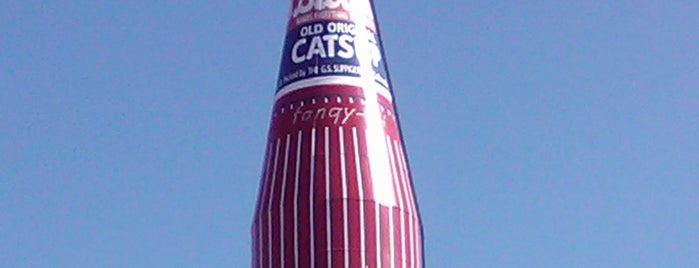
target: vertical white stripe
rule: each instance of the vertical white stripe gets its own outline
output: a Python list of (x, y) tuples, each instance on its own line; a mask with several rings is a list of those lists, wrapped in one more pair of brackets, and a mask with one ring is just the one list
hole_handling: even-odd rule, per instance
[(280, 194), (281, 195), (280, 200), (280, 261), (280, 267), (284, 268), (285, 264), (285, 229), (285, 217), (284, 212), (285, 194), (286, 188), (288, 167), (289, 153), (290, 142), (291, 138), (291, 134), (287, 134), (286, 138), (285, 153), (284, 165), (283, 172), (282, 186)]
[(294, 248), (295, 268), (299, 267), (299, 229), (298, 222), (299, 224), (298, 215), (298, 203), (300, 171), (302, 137), (303, 137), (301, 129), (298, 133), (297, 145), (296, 158), (296, 172), (295, 176), (294, 203)]
[(364, 192), (363, 179), (361, 167), (359, 147), (358, 145), (357, 128), (353, 126), (352, 130), (354, 149), (354, 153), (356, 169), (358, 187), (359, 191), (359, 212), (360, 238), (360, 242), (361, 268), (366, 268), (366, 259), (365, 222), (364, 215), (365, 211), (364, 204)]
[(416, 226), (415, 230), (416, 244), (416, 267), (422, 267), (422, 250), (421, 252), (422, 245), (422, 241), (420, 238), (420, 232), (418, 228)]
[(382, 255), (381, 236), (382, 231), (381, 228), (380, 207), (381, 205), (377, 202), (375, 202), (375, 214), (376, 236), (376, 248), (377, 268), (381, 268), (382, 266)]
[(390, 266), (391, 268), (395, 268), (395, 243), (394, 230), (393, 207), (391, 207), (390, 206), (388, 215), (389, 219), (389, 236), (390, 242), (389, 246), (390, 250)]
[(416, 259), (417, 252), (416, 243), (415, 227), (414, 223), (417, 218), (417, 214), (414, 208), (413, 203), (415, 201), (412, 195), (411, 179), (409, 178), (407, 170), (407, 165), (405, 162), (405, 155), (403, 154), (402, 147), (398, 141), (399, 140), (394, 140), (393, 142), (398, 154), (397, 156), (403, 180), (403, 190), (408, 200), (406, 200), (407, 209), (409, 216), (408, 224), (408, 228), (410, 243), (409, 248), (410, 254), (410, 258), (413, 266), (417, 266)]
[(406, 191), (409, 197), (409, 199), (407, 203), (410, 215), (409, 227), (411, 244), (411, 259), (414, 267), (418, 267), (421, 265), (418, 261), (418, 257), (421, 253), (418, 247), (419, 234), (415, 223), (418, 221), (418, 217), (417, 212), (415, 205), (416, 200), (415, 199), (412, 192), (411, 181), (409, 177), (408, 167), (405, 158), (406, 157), (402, 148), (402, 146), (399, 146), (397, 141), (394, 141), (399, 151), (401, 168), (404, 176)]
[[(402, 231), (401, 234), (404, 240), (406, 237), (406, 231), (409, 237), (411, 236), (411, 230), (408, 224), (412, 221), (408, 217), (408, 223), (405, 223), (406, 215), (411, 215), (410, 203), (410, 199), (408, 191), (409, 185), (408, 187), (409, 180), (408, 182), (407, 174), (404, 170), (402, 160), (403, 155), (400, 152), (400, 144), (398, 144), (397, 140), (393, 140), (394, 147), (396, 152), (396, 158), (399, 166), (398, 167), (400, 173), (401, 185), (404, 198), (405, 196), (404, 203), (403, 212), (401, 216)], [(408, 253), (410, 249), (410, 245), (406, 241), (402, 244), (404, 253), (403, 260), (404, 266), (407, 266), (408, 259), (413, 255)]]
[(261, 206), (264, 200), (266, 200), (268, 189), (270, 173), (270, 169), (272, 166), (272, 152), (274, 145), (273, 143), (268, 143), (267, 150), (265, 160), (266, 166), (264, 169), (265, 178), (262, 181), (261, 188), (260, 205), (257, 216), (258, 224), (257, 222), (258, 236), (257, 242), (258, 244), (258, 250), (257, 254), (258, 260), (258, 267), (262, 268), (263, 264), (263, 250), (262, 241), (264, 238), (262, 225), (264, 224), (261, 221), (263, 213), (263, 209)]
[(267, 145), (267, 151), (265, 154), (265, 165), (263, 168), (263, 173), (262, 173), (264, 177), (260, 179), (260, 198), (258, 206), (257, 215), (257, 267), (262, 268), (262, 240), (264, 239), (262, 231), (262, 219), (263, 209), (262, 205), (267, 196), (267, 181), (269, 178), (269, 170), (272, 165), (272, 147), (273, 149), (275, 144), (271, 143)]
[(401, 246), (400, 250), (401, 262), (400, 267), (404, 267), (405, 255), (405, 240), (404, 242), (405, 233), (403, 212), (405, 209), (405, 202), (401, 184), (400, 180), (401, 174), (400, 176), (401, 170), (396, 170), (397, 163), (399, 160), (392, 142), (389, 136), (386, 136), (386, 142), (389, 148), (389, 153), (391, 168), (393, 175), (395, 188), (397, 188), (398, 193), (397, 193), (399, 204), (400, 218), (399, 216), (400, 222), (399, 228), (400, 230), (400, 235), (399, 239)]
[(330, 150), (329, 145), (330, 133), (329, 127), (324, 127), (324, 146), (325, 168), (326, 194), (325, 198), (326, 200), (326, 231), (327, 251), (328, 267), (332, 267), (332, 244), (331, 211), (330, 188)]
[(315, 268), (315, 228), (314, 224), (315, 220), (314, 216), (315, 212), (314, 208), (315, 194), (315, 164), (316, 150), (315, 146), (316, 138), (316, 129), (312, 127), (311, 134), (311, 147), (310, 154), (311, 152), (310, 169), (309, 197), (309, 206), (310, 240), (310, 260), (311, 268)]
[(345, 267), (349, 268), (349, 261), (350, 257), (349, 246), (349, 233), (348, 202), (348, 190), (346, 172), (346, 159), (345, 155), (344, 142), (344, 131), (343, 127), (339, 127), (339, 140), (340, 156), (341, 166), (340, 164), (342, 183), (343, 216), (344, 246), (343, 252), (344, 256)]
[(276, 179), (276, 174), (278, 166), (279, 154), (281, 140), (278, 137), (276, 144), (275, 155), (274, 166), (272, 174), (272, 182), (269, 187), (271, 187), (268, 202), (268, 245), (267, 243), (268, 248), (268, 252), (269, 268), (273, 267), (273, 262), (272, 258), (273, 254), (272, 249), (273, 240), (272, 235), (272, 203), (274, 195)]

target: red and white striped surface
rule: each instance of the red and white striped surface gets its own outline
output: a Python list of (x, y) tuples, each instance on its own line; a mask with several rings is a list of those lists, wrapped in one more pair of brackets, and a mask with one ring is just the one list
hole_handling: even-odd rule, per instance
[[(362, 88), (343, 85), (324, 85), (311, 87), (284, 95), (275, 102), (257, 204), (252, 228), (253, 246), (253, 267), (263, 268), (410, 268), (421, 267), (422, 249), (418, 214), (406, 160), (392, 102), (378, 94), (378, 103), (368, 104), (365, 97)], [(372, 163), (371, 150), (385, 150), (388, 156), (387, 163)], [(382, 123), (382, 131), (368, 131), (368, 120), (377, 117)], [(386, 202), (382, 195), (387, 195), (396, 202)], [(383, 139), (381, 143), (369, 143), (369, 139)], [(384, 148), (369, 148), (368, 144), (379, 144)], [(368, 109), (369, 104), (380, 109)], [(386, 177), (374, 177), (384, 173)]]

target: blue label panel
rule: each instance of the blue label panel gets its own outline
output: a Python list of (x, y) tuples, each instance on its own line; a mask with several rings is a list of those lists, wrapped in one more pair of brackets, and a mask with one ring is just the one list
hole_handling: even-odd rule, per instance
[(355, 46), (355, 40), (357, 30), (354, 23), (345, 21), (321, 21), (313, 23), (302, 25), (289, 31), (286, 37), (280, 70), (277, 91), (292, 83), (306, 79), (328, 76), (360, 77), (360, 66), (357, 54), (367, 53), (361, 56), (371, 57), (375, 81), (384, 87), (389, 88), (386, 79), (386, 69), (381, 56), (380, 44), (377, 36), (373, 32), (369, 37), (369, 47), (358, 52)]

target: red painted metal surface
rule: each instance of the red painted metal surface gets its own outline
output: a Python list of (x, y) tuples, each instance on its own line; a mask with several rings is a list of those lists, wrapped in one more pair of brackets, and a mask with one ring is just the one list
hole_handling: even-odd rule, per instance
[(371, 3), (367, 0), (343, 1), (293, 0), (277, 92), (273, 109), (257, 204), (252, 227), (252, 267), (315, 268), (335, 267), (340, 268), (395, 268), (422, 267), (422, 235), (418, 211), (385, 65), (381, 56), (380, 40), (374, 20)]

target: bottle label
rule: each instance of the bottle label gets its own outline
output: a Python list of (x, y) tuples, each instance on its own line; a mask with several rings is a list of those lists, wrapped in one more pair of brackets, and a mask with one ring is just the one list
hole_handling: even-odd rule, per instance
[[(294, 4), (285, 41), (277, 87), (277, 92), (282, 94), (309, 86), (324, 84), (345, 84), (362, 85), (368, 81), (372, 81), (377, 85), (385, 90), (389, 89), (386, 67), (381, 54), (381, 46), (372, 15), (370, 6), (359, 8), (363, 2), (368, 4), (368, 0), (340, 0), (336, 1), (318, 0), (296, 0)], [(361, 76), (372, 76), (368, 79)]]

